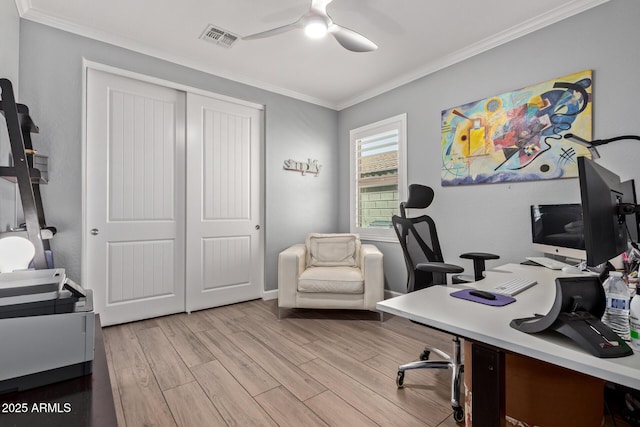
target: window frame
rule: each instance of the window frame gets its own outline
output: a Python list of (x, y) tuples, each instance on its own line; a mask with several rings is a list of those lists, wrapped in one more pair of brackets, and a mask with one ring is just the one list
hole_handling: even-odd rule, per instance
[(406, 198), (407, 178), (407, 113), (398, 115), (372, 123), (350, 130), (350, 204), (349, 209), (350, 221), (349, 219), (351, 233), (358, 233), (363, 240), (386, 242), (398, 242), (397, 237), (393, 228), (357, 227), (356, 225), (358, 204), (358, 179), (359, 175), (358, 166), (358, 159), (356, 151), (357, 147), (357, 141), (363, 138), (394, 129), (398, 129), (398, 204)]

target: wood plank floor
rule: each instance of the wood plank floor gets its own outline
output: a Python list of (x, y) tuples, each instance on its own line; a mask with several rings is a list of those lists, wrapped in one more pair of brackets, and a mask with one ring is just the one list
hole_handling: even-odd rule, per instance
[(108, 327), (103, 330), (119, 426), (350, 426), (458, 426), (452, 419), (449, 398), (449, 376), (447, 371), (410, 371), (405, 378), (405, 389), (396, 389), (395, 380), (398, 364), (415, 360), (426, 344), (449, 351), (452, 345), (450, 336), (389, 315), (382, 324), (377, 313), (355, 311), (293, 310), (284, 311), (282, 321), (276, 318), (276, 301), (256, 301)]
[[(120, 427), (157, 426), (350, 426), (401, 426), (455, 427), (449, 401), (450, 379), (448, 371), (407, 371), (404, 389), (396, 389), (395, 380), (398, 364), (415, 360), (426, 344), (450, 352), (452, 336), (412, 323), (399, 317), (389, 316), (381, 324), (378, 314), (372, 312), (321, 310), (287, 310), (278, 321), (276, 301), (257, 300), (188, 314), (181, 314), (104, 328), (103, 333), (118, 422)], [(619, 418), (615, 425), (607, 415), (604, 426), (629, 426)]]

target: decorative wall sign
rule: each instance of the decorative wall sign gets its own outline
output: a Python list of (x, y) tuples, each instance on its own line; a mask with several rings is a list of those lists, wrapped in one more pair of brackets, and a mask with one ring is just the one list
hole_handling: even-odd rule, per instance
[(283, 169), (287, 170), (300, 172), (304, 175), (309, 174), (313, 174), (317, 177), (319, 173), (321, 167), (322, 166), (318, 164), (318, 160), (312, 160), (310, 159), (306, 162), (301, 162), (290, 159), (284, 161)]
[(578, 177), (577, 156), (591, 157), (587, 148), (562, 137), (568, 132), (590, 141), (592, 137), (592, 70), (587, 70), (525, 88), (441, 111), (442, 163), (441, 180), (442, 186)]

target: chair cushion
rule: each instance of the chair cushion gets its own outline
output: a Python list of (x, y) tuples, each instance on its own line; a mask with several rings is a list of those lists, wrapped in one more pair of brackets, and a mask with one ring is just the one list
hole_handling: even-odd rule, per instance
[(312, 293), (312, 292), (321, 293), (341, 293), (360, 294), (364, 292), (364, 280), (362, 272), (359, 268), (340, 266), (338, 267), (312, 267), (305, 270), (300, 276), (298, 282), (298, 291)]
[(342, 233), (330, 234), (311, 233), (306, 237), (307, 259), (307, 267), (320, 267), (341, 266), (358, 267), (360, 247), (361, 245), (359, 237), (357, 234)]

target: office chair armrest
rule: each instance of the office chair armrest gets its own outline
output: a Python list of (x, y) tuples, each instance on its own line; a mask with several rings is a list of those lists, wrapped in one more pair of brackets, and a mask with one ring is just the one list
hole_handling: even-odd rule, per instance
[(438, 273), (446, 273), (444, 274), (453, 273), (462, 273), (465, 269), (456, 265), (439, 262), (426, 262), (424, 263), (420, 263), (416, 265), (416, 269), (427, 272)]
[(419, 270), (432, 273), (433, 275), (433, 283), (436, 284), (447, 285), (446, 274), (452, 274), (461, 273), (465, 270), (461, 267), (456, 265), (439, 262), (426, 262), (424, 263), (420, 263), (416, 265), (416, 269)]
[(485, 261), (488, 260), (499, 259), (500, 257), (494, 254), (481, 252), (472, 252), (468, 253), (464, 253), (459, 256), (464, 259), (469, 259), (473, 260), (474, 270), (474, 280), (477, 281), (483, 279), (483, 273), (485, 269)]
[(490, 253), (478, 252), (468, 252), (470, 253), (465, 253), (460, 255), (460, 258), (476, 260), (474, 259), (484, 260), (488, 260), (497, 259), (501, 258), (498, 255)]

